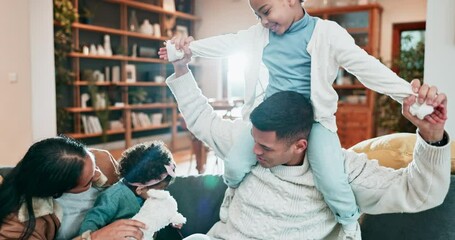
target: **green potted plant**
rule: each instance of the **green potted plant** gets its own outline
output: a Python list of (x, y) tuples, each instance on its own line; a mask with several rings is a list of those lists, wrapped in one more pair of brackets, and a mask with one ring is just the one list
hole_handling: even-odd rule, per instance
[(71, 131), (72, 115), (65, 110), (64, 97), (68, 94), (67, 90), (68, 84), (74, 81), (75, 75), (68, 67), (68, 63), (67, 54), (71, 52), (73, 48), (72, 33), (71, 25), (78, 17), (78, 15), (70, 0), (53, 0), (54, 8), (54, 48), (56, 88), (57, 118), (57, 130), (59, 133), (63, 133)]
[[(401, 105), (394, 100), (387, 96), (378, 94), (378, 97), (376, 103), (376, 119), (378, 128), (388, 132), (415, 132), (416, 127), (401, 115)], [(423, 41), (419, 41), (417, 44), (407, 49), (402, 49), (398, 58), (394, 59), (393, 62), (394, 66), (398, 69), (398, 75), (405, 80), (410, 81), (416, 78), (423, 80), (424, 72), (424, 63), (425, 45)], [(409, 35), (402, 39), (404, 44), (410, 44), (413, 38)]]

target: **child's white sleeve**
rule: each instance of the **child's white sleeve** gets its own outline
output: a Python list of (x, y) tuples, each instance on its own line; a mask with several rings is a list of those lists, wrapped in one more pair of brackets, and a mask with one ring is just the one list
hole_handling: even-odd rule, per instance
[(377, 59), (356, 45), (354, 40), (351, 36), (345, 29), (334, 23), (331, 29), (330, 36), (335, 58), (338, 64), (357, 77), (359, 81), (363, 83), (368, 88), (380, 93), (388, 95), (400, 103), (402, 103), (403, 99), (413, 94), (410, 83), (399, 77), (391, 70)]

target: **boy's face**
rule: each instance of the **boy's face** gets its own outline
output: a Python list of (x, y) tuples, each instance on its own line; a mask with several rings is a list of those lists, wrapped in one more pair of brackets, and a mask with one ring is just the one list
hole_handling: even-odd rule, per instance
[(301, 6), (299, 0), (250, 0), (250, 5), (254, 12), (258, 17), (261, 21), (262, 25), (278, 35), (282, 35), (287, 31), (294, 21), (298, 20), (296, 15), (299, 13)]

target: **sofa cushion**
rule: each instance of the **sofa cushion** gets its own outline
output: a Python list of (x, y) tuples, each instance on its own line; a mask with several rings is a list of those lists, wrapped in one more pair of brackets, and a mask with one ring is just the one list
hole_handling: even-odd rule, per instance
[[(356, 152), (361, 153), (366, 153), (370, 159), (377, 159), (380, 165), (396, 169), (406, 167), (413, 157), (413, 151), (416, 140), (416, 134), (410, 133), (396, 133), (365, 140), (349, 148)], [(452, 162), (451, 170), (452, 174), (455, 174), (455, 141), (451, 141), (451, 164)]]
[(187, 218), (187, 223), (182, 226), (181, 233), (185, 237), (194, 233), (207, 233), (210, 228), (219, 220), (219, 210), (224, 197), (224, 194), (227, 187), (224, 183), (221, 175), (200, 175), (196, 176), (177, 177), (174, 183), (169, 186), (168, 189), (173, 197), (175, 198), (178, 204), (178, 210), (183, 216)]
[[(442, 205), (419, 213), (400, 213), (373, 215), (365, 214), (362, 218), (361, 224), (362, 234), (362, 238), (372, 240), (395, 239), (455, 239), (455, 231), (453, 227), (455, 220), (455, 182), (455, 175), (452, 175), (450, 188), (445, 200)], [(416, 135), (409, 133), (396, 133), (363, 141), (351, 147), (354, 151), (366, 153), (370, 159), (377, 159), (381, 165), (397, 169), (407, 166), (412, 159), (414, 146), (416, 139)], [(452, 173), (454, 173), (455, 167), (455, 144), (452, 140), (451, 148)]]

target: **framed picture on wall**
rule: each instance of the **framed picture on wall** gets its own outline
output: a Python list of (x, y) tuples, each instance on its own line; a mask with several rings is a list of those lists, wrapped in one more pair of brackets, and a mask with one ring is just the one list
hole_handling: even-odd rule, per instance
[(131, 64), (127, 64), (125, 68), (126, 72), (126, 82), (136, 82), (136, 66)]

